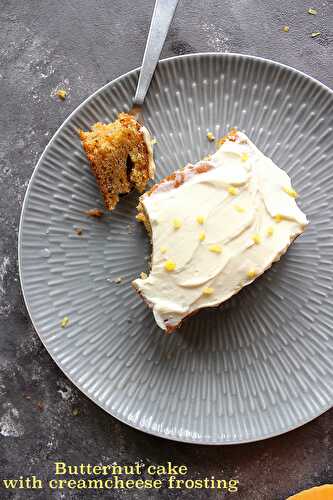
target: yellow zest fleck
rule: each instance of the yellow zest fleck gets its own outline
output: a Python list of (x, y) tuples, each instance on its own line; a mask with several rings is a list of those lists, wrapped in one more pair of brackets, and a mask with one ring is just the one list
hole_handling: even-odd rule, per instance
[(62, 328), (66, 328), (67, 327), (69, 323), (69, 319), (68, 316), (66, 316), (61, 320), (60, 324)]
[(154, 137), (151, 141), (151, 145), (155, 145), (157, 143), (157, 139), (155, 138)]
[(283, 190), (290, 196), (294, 198), (297, 198), (298, 197), (298, 193), (291, 187), (286, 186), (282, 188), (284, 189)]
[(275, 222), (279, 223), (283, 220), (283, 216), (280, 214), (278, 214), (274, 216), (274, 218)]
[(212, 132), (207, 132), (207, 139), (212, 142), (213, 140), (214, 142), (215, 138)]
[(200, 241), (204, 241), (206, 237), (205, 232), (204, 233), (203, 231), (199, 233), (199, 239)]
[(145, 215), (141, 212), (136, 215), (136, 220), (140, 222), (144, 222), (146, 220)]
[(256, 244), (260, 244), (261, 242), (261, 236), (258, 234), (254, 234), (252, 237), (253, 242)]
[(249, 154), (246, 152), (244, 152), (241, 156), (241, 161), (244, 162), (248, 160), (249, 158)]
[(312, 15), (317, 15), (317, 10), (313, 8), (309, 8), (308, 11), (309, 14)]
[(214, 293), (214, 289), (211, 287), (205, 287), (202, 292), (204, 296), (205, 295), (208, 296), (213, 294)]
[(234, 195), (233, 196), (238, 194), (238, 190), (237, 188), (233, 186), (229, 186), (228, 188), (228, 192), (230, 195)]
[(235, 210), (240, 213), (241, 213), (245, 212), (245, 208), (239, 205), (234, 205)]
[(60, 99), (65, 100), (66, 97), (68, 93), (67, 92), (65, 89), (60, 89), (58, 90), (57, 90), (56, 94)]
[(311, 37), (314, 38), (321, 35), (321, 32), (317, 31), (318, 32), (313, 32), (311, 33)]
[(284, 26), (282, 29), (283, 32), (289, 32), (289, 26)]
[(271, 226), (267, 228), (267, 236), (269, 236), (269, 237), (273, 235), (274, 231), (274, 228)]
[(166, 271), (171, 272), (175, 270), (176, 268), (176, 263), (171, 260), (167, 260), (164, 265), (164, 267)]
[(209, 251), (213, 252), (214, 253), (221, 253), (222, 251), (222, 247), (220, 245), (216, 244), (215, 244), (213, 245), (212, 245), (208, 247)]
[(167, 252), (167, 248), (164, 246), (163, 245), (160, 249), (161, 254), (165, 254)]
[(247, 276), (250, 280), (251, 279), (257, 276), (257, 271), (253, 268), (252, 268), (247, 272)]
[(173, 218), (173, 226), (175, 230), (177, 230), (181, 227), (182, 223), (180, 219), (179, 218), (175, 218), (174, 220)]
[(202, 225), (203, 223), (204, 225), (205, 220), (203, 216), (199, 215), (196, 217), (196, 219), (197, 223)]

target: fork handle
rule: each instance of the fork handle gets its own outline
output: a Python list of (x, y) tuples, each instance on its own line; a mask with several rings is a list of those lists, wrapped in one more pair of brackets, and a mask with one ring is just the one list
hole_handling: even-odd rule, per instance
[(179, 0), (156, 0), (153, 13), (142, 64), (135, 96), (134, 98), (133, 105), (140, 107), (142, 106), (157, 64), (171, 23)]

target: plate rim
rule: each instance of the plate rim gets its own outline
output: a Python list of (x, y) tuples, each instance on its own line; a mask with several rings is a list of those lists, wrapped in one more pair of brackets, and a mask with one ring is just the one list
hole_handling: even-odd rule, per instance
[[(34, 168), (28, 183), (21, 209), (17, 242), (17, 248), (18, 268), (20, 285), (25, 306), (34, 329), (47, 352), (52, 360), (77, 389), (95, 404), (109, 415), (124, 424), (137, 430), (153, 436), (177, 442), (189, 444), (210, 446), (236, 445), (257, 442), (283, 435), (305, 425), (331, 409), (333, 405), (333, 401), (324, 408), (320, 413), (316, 412), (308, 418), (304, 419), (297, 423), (292, 425), (281, 431), (277, 431), (255, 438), (245, 439), (210, 441), (203, 439), (198, 440), (191, 438), (187, 438), (174, 435), (170, 436), (162, 432), (157, 432), (135, 424), (119, 416), (118, 414), (107, 409), (105, 404), (99, 401), (86, 390), (78, 386), (61, 362), (55, 358), (48, 348), (37, 328), (28, 302), (28, 298), (24, 288), (22, 246), (22, 240), (23, 222), (26, 211), (27, 204), (33, 181), (49, 149), (63, 128), (79, 110), (85, 106), (87, 102), (108, 87), (113, 85), (122, 79), (141, 70), (141, 65), (120, 75), (115, 78), (96, 90), (80, 103), (65, 119), (57, 129), (45, 147), (38, 160)], [(198, 58), (210, 56), (223, 58), (236, 57), (271, 64), (297, 74), (319, 86), (330, 93), (333, 97), (333, 90), (319, 80), (291, 66), (267, 58), (234, 52), (215, 52), (207, 51), (173, 56), (159, 60), (158, 65), (165, 64), (171, 61), (187, 58)]]

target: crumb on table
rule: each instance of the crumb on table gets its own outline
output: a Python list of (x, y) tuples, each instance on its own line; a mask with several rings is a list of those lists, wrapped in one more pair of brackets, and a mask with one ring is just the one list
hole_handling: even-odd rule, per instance
[(65, 100), (66, 96), (67, 98), (68, 92), (64, 89), (58, 89), (56, 93), (56, 94), (61, 100)]

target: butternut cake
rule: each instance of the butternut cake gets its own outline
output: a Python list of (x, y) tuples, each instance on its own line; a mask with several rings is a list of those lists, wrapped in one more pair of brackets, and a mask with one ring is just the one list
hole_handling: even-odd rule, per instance
[(151, 270), (149, 276), (143, 275), (132, 284), (153, 312), (157, 323), (163, 330), (170, 332), (176, 329), (186, 317), (203, 308), (218, 306), (247, 285), (251, 283), (284, 254), (294, 239), (303, 232), (308, 222), (305, 215), (296, 204), (297, 192), (292, 188), (289, 176), (259, 151), (244, 133), (233, 130), (221, 141), (220, 149), (208, 159), (186, 167), (173, 173), (140, 197), (138, 219), (144, 222), (151, 236), (152, 248)]
[(116, 121), (107, 124), (101, 123), (94, 124), (89, 132), (80, 131), (80, 137), (86, 154), (104, 199), (105, 207), (109, 210), (113, 210), (119, 200), (120, 195), (128, 193), (136, 188), (139, 192), (143, 192), (149, 179), (153, 179), (155, 170), (150, 134), (147, 129), (139, 124), (130, 114), (120, 113)]

